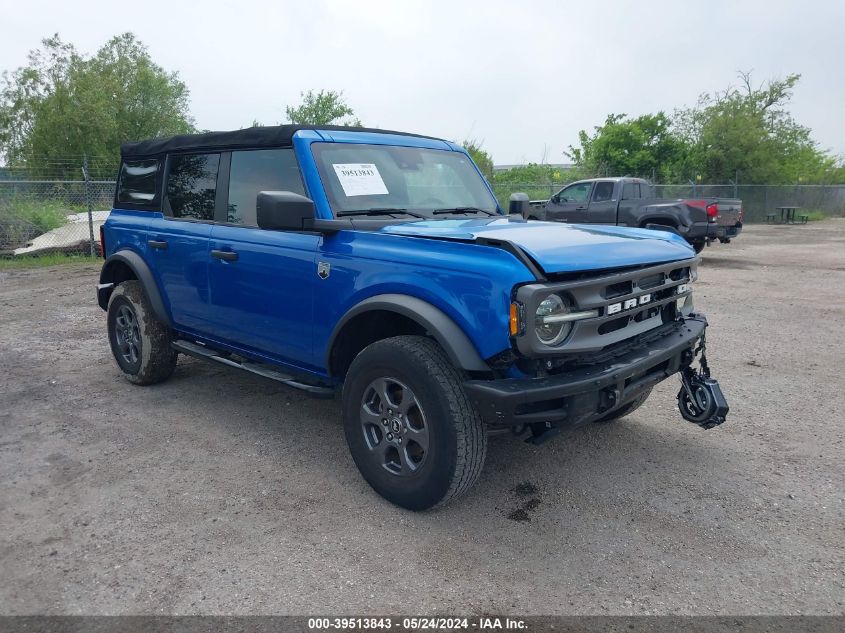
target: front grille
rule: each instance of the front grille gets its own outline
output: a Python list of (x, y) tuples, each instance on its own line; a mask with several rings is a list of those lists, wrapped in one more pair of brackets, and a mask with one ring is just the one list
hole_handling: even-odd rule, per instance
[(596, 310), (597, 316), (573, 322), (572, 330), (564, 342), (556, 348), (533, 347), (533, 354), (562, 356), (595, 353), (663, 325), (677, 316), (677, 305), (691, 292), (685, 287), (679, 293), (679, 287), (690, 282), (698, 260), (690, 259), (637, 269), (605, 274), (595, 277), (540, 285), (536, 284), (519, 289), (517, 299), (522, 295), (527, 301), (526, 314), (534, 314), (536, 297), (547, 296), (549, 291), (568, 296), (574, 312)]

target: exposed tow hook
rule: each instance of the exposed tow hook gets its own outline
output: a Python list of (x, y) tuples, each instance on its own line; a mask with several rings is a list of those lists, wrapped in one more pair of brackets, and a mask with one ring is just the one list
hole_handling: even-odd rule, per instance
[(700, 367), (697, 372), (688, 364), (681, 372), (682, 386), (678, 394), (678, 404), (681, 415), (684, 419), (697, 425), (704, 429), (709, 429), (724, 423), (729, 410), (729, 406), (717, 381), (711, 377), (705, 351), (706, 347), (704, 337), (700, 345), (691, 355), (690, 363), (700, 351)]
[(561, 432), (561, 428), (549, 422), (543, 423), (533, 423), (528, 425), (531, 431), (531, 435), (525, 439), (525, 442), (535, 445), (539, 445), (544, 443), (556, 436)]

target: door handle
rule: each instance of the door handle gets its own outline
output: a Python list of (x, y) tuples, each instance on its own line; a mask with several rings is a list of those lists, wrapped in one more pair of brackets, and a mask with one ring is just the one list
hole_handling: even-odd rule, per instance
[(168, 246), (167, 241), (148, 240), (147, 245), (151, 248), (159, 250), (166, 250)]
[(575, 210), (585, 210), (588, 208), (585, 206), (579, 206), (578, 208), (577, 206)]
[(211, 250), (210, 252), (212, 257), (222, 260), (227, 261), (235, 261), (238, 259), (238, 255), (235, 251)]

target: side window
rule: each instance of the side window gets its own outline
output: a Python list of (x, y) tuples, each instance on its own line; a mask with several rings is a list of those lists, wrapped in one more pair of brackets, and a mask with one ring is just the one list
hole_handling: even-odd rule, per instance
[(654, 193), (654, 187), (650, 184), (644, 182), (640, 183), (640, 188), (641, 198), (646, 199), (651, 198), (651, 199), (659, 197)]
[(156, 195), (156, 180), (159, 164), (158, 159), (132, 160), (122, 162), (118, 179), (116, 199), (118, 203), (138, 205), (151, 205)]
[(191, 218), (208, 221), (214, 221), (215, 202), (220, 154), (171, 155), (166, 191), (171, 211), (175, 218)]
[(604, 202), (609, 201), (613, 198), (614, 184), (615, 183), (606, 181), (596, 183), (592, 200), (595, 202)]
[(587, 182), (585, 183), (576, 183), (565, 188), (560, 192), (559, 197), (561, 202), (586, 202), (589, 198), (593, 183)]
[(272, 149), (266, 150), (233, 151), (231, 157), (227, 212), (227, 222), (252, 226), (257, 226), (256, 211), (256, 202), (258, 194), (262, 191), (289, 191), (304, 195), (305, 191), (299, 169), (292, 149)]
[(628, 200), (640, 198), (640, 190), (639, 183), (625, 183), (623, 187), (623, 192), (622, 199)]

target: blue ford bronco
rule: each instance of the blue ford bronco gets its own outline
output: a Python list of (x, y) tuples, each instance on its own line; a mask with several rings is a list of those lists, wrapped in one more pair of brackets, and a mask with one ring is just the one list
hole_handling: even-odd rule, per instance
[(99, 305), (107, 312), (108, 338), (117, 365), (131, 382), (146, 386), (169, 378), (181, 353), (248, 371), (327, 398), (340, 391), (344, 431), (353, 459), (370, 486), (391, 502), (413, 510), (428, 509), (463, 494), (481, 473), (489, 431), (510, 429), (535, 444), (584, 423), (613, 421), (639, 408), (659, 381), (680, 373), (679, 409), (683, 417), (707, 429), (723, 422), (729, 409), (703, 357), (706, 318), (693, 309), (692, 288), (698, 263), (693, 250), (678, 234), (640, 229), (526, 221), (527, 195), (513, 194), (507, 215), (467, 153), (452, 142), (423, 136), (360, 128), (290, 125), (147, 140), (124, 144), (113, 209), (100, 234), (104, 263), (97, 288)]

